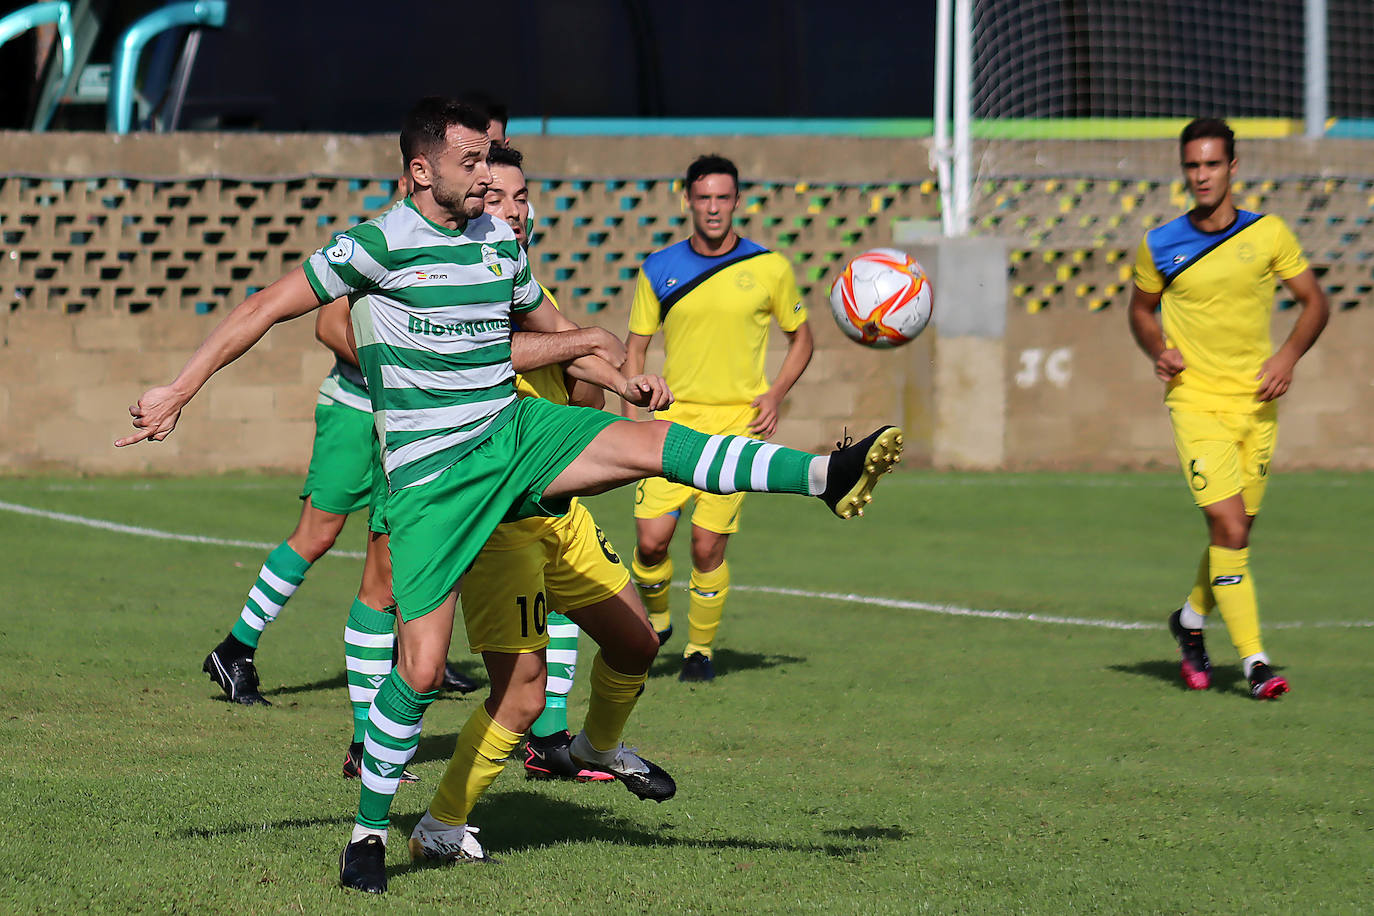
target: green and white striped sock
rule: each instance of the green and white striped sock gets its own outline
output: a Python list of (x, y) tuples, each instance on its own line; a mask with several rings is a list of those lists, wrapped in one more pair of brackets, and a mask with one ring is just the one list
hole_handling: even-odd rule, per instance
[(363, 742), (372, 704), (377, 692), (392, 671), (395, 640), (395, 619), (393, 614), (373, 609), (355, 598), (344, 634), (346, 673), (350, 701), (352, 705), (354, 723), (353, 742)]
[(578, 639), (581, 630), (568, 618), (560, 613), (552, 612), (547, 615), (547, 632), (550, 639), (547, 651), (547, 675), (545, 709), (531, 727), (531, 733), (537, 737), (544, 737), (568, 730), (567, 707), (567, 698), (572, 688), (576, 668)]
[(311, 565), (284, 541), (273, 550), (262, 567), (238, 619), (231, 629), (231, 635), (254, 650), (266, 625), (274, 620), (302, 582)]
[(777, 492), (814, 495), (822, 491), (815, 488), (816, 474), (812, 473), (813, 463), (820, 462), (824, 468), (828, 459), (743, 436), (723, 435), (707, 435), (678, 424), (671, 424), (663, 448), (663, 476), (669, 480), (717, 494), (740, 492)]
[(438, 691), (417, 694), (394, 669), (374, 698), (364, 739), (360, 796), (356, 824), (369, 830), (384, 831), (389, 823), (389, 810), (405, 766), (412, 758), (418, 745), (423, 713), (438, 695)]

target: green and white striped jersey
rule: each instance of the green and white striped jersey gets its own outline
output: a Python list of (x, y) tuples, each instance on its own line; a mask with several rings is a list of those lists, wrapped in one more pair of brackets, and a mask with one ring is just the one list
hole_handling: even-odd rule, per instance
[(335, 404), (370, 413), (372, 409), (365, 378), (359, 369), (341, 359), (336, 357), (335, 365), (320, 386), (317, 398), (317, 404)]
[(394, 491), (432, 479), (509, 421), (517, 398), (510, 358), (511, 315), (536, 309), (544, 297), (508, 224), (483, 214), (458, 231), (429, 222), (407, 198), (377, 217), (336, 236), (331, 245), (310, 256), (304, 271), (321, 304), (348, 295), (359, 358), (367, 383), (390, 489)]

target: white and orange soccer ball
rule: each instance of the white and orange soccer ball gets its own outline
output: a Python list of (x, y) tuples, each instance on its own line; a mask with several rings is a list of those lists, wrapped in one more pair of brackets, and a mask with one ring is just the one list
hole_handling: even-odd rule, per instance
[(864, 252), (848, 262), (831, 286), (830, 303), (837, 324), (846, 335), (860, 344), (876, 348), (891, 348), (910, 342), (924, 330), (932, 315), (934, 303), (932, 284), (921, 265), (906, 253), (895, 249), (880, 248)]

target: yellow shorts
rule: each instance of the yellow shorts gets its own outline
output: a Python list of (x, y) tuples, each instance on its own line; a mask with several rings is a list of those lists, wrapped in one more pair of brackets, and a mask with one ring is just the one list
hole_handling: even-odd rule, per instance
[[(639, 519), (652, 519), (679, 514), (687, 503), (695, 500), (691, 521), (693, 525), (718, 534), (733, 534), (739, 530), (739, 516), (745, 494), (741, 492), (725, 495), (713, 494), (682, 484), (674, 483), (660, 477), (641, 480), (635, 491), (634, 518)], [(757, 409), (749, 405), (714, 406), (676, 402), (668, 410), (658, 414), (656, 418), (669, 420), (710, 435), (728, 434), (749, 436), (748, 427), (757, 415)]]
[(1171, 409), (1170, 414), (1176, 446), (1184, 476), (1197, 506), (1206, 507), (1241, 493), (1247, 514), (1258, 514), (1267, 484), (1269, 468), (1277, 438), (1277, 409), (1272, 402), (1253, 413), (1220, 412)]
[[(629, 583), (629, 573), (588, 510), (577, 501), (564, 517), (539, 520), (538, 536), (508, 548), (484, 548), (461, 582), (461, 599), (469, 646), (474, 653), (489, 651), (524, 654), (547, 647), (546, 617), (549, 611), (577, 610), (619, 594)], [(531, 519), (516, 524), (529, 526)]]

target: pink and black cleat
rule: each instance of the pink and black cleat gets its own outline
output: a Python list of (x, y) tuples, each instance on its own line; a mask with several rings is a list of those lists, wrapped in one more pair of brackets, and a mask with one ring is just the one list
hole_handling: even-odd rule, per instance
[(1181, 608), (1171, 614), (1168, 622), (1170, 631), (1178, 643), (1180, 655), (1180, 674), (1187, 688), (1193, 690), (1205, 690), (1210, 688), (1210, 662), (1206, 653), (1203, 631), (1186, 629), (1180, 624)]

